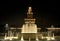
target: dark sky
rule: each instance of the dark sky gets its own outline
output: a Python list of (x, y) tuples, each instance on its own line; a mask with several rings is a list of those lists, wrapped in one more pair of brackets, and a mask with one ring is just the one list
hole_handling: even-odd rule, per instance
[(4, 24), (8, 23), (10, 25), (19, 25), (17, 26), (21, 25), (20, 26), (24, 23), (24, 17), (26, 17), (27, 10), (30, 5), (33, 9), (34, 17), (37, 19), (36, 22), (38, 26), (42, 26), (40, 25), (47, 26), (53, 25), (56, 26), (60, 26), (60, 19), (59, 21), (60, 17), (58, 9), (60, 8), (56, 8), (56, 4), (57, 6), (56, 1), (57, 0), (38, 0), (40, 1), (36, 0), (27, 0), (29, 1), (25, 0), (8, 0), (6, 1), (7, 0), (3, 1), (2, 1), (1, 5), (2, 4), (1, 8), (0, 19), (0, 24)]

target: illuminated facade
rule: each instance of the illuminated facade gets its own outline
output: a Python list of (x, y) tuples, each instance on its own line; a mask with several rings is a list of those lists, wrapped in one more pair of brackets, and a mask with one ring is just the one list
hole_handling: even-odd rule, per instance
[(28, 10), (27, 14), (27, 18), (23, 19), (25, 20), (25, 24), (23, 24), (22, 28), (22, 32), (20, 33), (37, 33), (37, 25), (35, 23), (36, 18), (35, 20), (33, 17), (32, 7), (29, 7)]
[[(46, 28), (50, 31), (45, 32), (40, 32), (40, 29), (42, 28), (37, 28), (37, 25), (35, 23), (36, 19), (34, 18), (33, 17), (32, 7), (29, 7), (28, 10), (27, 14), (27, 18), (24, 19), (25, 22), (20, 29), (20, 26), (18, 29), (17, 27), (15, 28), (11, 27), (13, 28), (9, 28), (8, 33), (6, 33), (4, 39), (7, 40), (12, 40), (13, 41), (13, 39), (17, 39), (17, 41), (19, 40), (20, 41), (21, 40), (22, 41), (26, 40), (29, 41), (33, 40), (38, 41), (41, 39), (44, 40), (42, 39), (51, 40), (55, 40), (54, 33), (51, 32), (51, 30), (54, 30), (52, 29), (56, 30), (53, 28), (53, 25), (52, 28)], [(18, 32), (17, 33), (17, 29), (22, 30)], [(7, 25), (6, 25), (6, 28), (9, 26)], [(14, 32), (15, 29), (16, 32)], [(38, 31), (39, 29), (39, 33)], [(14, 34), (15, 34), (15, 35), (14, 36)], [(6, 29), (6, 30), (7, 30), (7, 29)]]

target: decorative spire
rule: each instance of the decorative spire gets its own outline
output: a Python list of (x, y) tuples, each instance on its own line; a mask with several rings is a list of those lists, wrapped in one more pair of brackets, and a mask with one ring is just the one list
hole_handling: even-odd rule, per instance
[(9, 27), (7, 23), (5, 26), (6, 30), (10, 29), (7, 27)]
[(26, 14), (33, 14), (32, 11), (32, 7), (28, 7), (28, 13)]
[(32, 7), (28, 7), (27, 18), (33, 18)]

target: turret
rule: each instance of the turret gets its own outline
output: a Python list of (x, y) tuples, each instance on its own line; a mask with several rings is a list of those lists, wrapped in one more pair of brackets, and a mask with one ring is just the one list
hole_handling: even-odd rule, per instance
[(33, 16), (32, 7), (28, 7), (27, 18), (33, 18)]

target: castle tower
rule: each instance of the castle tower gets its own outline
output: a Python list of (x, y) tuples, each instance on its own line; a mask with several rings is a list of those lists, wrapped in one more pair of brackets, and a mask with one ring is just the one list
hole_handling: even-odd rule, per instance
[(37, 33), (37, 25), (35, 23), (36, 18), (35, 20), (33, 17), (32, 7), (28, 7), (27, 18), (23, 19), (25, 20), (25, 24), (23, 24), (21, 33)]

